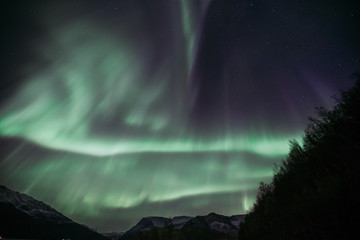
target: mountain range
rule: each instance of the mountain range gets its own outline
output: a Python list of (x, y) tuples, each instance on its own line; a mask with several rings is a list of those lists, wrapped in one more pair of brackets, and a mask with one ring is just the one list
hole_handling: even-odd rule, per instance
[(133, 227), (125, 233), (100, 234), (92, 230), (88, 227), (77, 223), (68, 218), (50, 206), (27, 195), (13, 191), (3, 186), (0, 186), (0, 210), (1, 214), (0, 223), (0, 237), (5, 238), (49, 239), (107, 240), (111, 239), (118, 240), (135, 240), (139, 239), (146, 240), (190, 240), (194, 239), (199, 240), (232, 240), (238, 238), (239, 226), (244, 220), (245, 215), (234, 215), (229, 217), (213, 213), (203, 216), (190, 217), (188, 216), (180, 216), (172, 218), (156, 217), (144, 217)]
[(234, 215), (229, 217), (213, 213), (211, 213), (205, 216), (198, 216), (194, 217), (182, 216), (172, 218), (154, 217), (147, 217), (143, 218), (132, 228), (117, 240), (136, 240), (138, 239), (151, 240), (155, 239), (160, 240), (170, 240), (168, 239), (177, 240), (190, 240), (194, 239), (199, 240), (203, 239), (210, 240), (229, 240), (238, 239), (239, 224), (244, 221), (245, 215)]

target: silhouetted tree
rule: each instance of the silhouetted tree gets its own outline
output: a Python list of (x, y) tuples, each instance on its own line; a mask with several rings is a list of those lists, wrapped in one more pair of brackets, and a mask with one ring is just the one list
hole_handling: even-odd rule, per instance
[(290, 141), (290, 152), (281, 165), (275, 168), (273, 181), (267, 184), (261, 183), (258, 192), (257, 198), (253, 208), (240, 226), (239, 239), (287, 239), (350, 239), (358, 228), (358, 208), (360, 201), (357, 193), (360, 187), (360, 74), (354, 74), (357, 79), (355, 86), (351, 89), (341, 93), (341, 98), (334, 98), (337, 104), (331, 111), (321, 107), (317, 108), (318, 118), (310, 118), (301, 144), (294, 140)]

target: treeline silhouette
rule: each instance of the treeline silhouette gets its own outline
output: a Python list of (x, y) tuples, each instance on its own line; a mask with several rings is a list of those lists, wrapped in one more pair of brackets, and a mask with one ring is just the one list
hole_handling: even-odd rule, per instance
[[(317, 108), (318, 118), (310, 118), (301, 144), (294, 140), (290, 141), (291, 148), (287, 157), (279, 166), (275, 166), (273, 179), (271, 183), (261, 183), (258, 192), (256, 202), (245, 218), (245, 222), (240, 225), (239, 239), (244, 240), (256, 239), (269, 240), (274, 239), (278, 240), (315, 239), (354, 239), (354, 233), (359, 233), (360, 180), (360, 72), (353, 75), (357, 79), (355, 86), (351, 89), (341, 93), (341, 97), (335, 97), (336, 105), (331, 111), (322, 107)], [(356, 234), (355, 238), (360, 236)]]

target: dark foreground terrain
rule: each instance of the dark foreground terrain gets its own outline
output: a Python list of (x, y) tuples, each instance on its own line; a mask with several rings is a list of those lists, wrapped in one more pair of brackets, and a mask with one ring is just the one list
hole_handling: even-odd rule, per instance
[(74, 222), (43, 202), (34, 199), (26, 195), (11, 190), (3, 186), (0, 186), (0, 211), (1, 215), (0, 220), (0, 234), (1, 238), (16, 239), (73, 239), (86, 240), (90, 239), (97, 240), (107, 240), (109, 239), (93, 231), (87, 227)]
[(229, 217), (213, 213), (203, 216), (190, 217), (186, 216), (181, 216), (172, 218), (154, 217), (144, 217), (133, 227), (128, 231), (123, 234), (107, 234), (104, 236), (83, 225), (77, 223), (66, 217), (48, 205), (29, 196), (11, 190), (3, 186), (0, 186), (0, 210), (1, 214), (0, 223), (0, 237), (7, 239), (51, 239), (94, 240), (107, 240), (111, 239), (126, 240), (144, 239), (145, 240), (193, 240), (234, 240), (238, 238), (239, 227), (240, 223), (244, 221), (244, 215), (235, 215)]
[(318, 118), (311, 118), (304, 135), (302, 144), (295, 141), (291, 141), (291, 150), (286, 160), (276, 169), (272, 182), (268, 184), (262, 183), (258, 192), (257, 200), (252, 210), (245, 218), (245, 222), (240, 225), (239, 240), (258, 239), (276, 240), (287, 239), (327, 239), (355, 239), (359, 232), (359, 210), (360, 198), (358, 193), (360, 186), (360, 74), (356, 74), (357, 82), (353, 88), (341, 94), (340, 98), (335, 98), (336, 105), (331, 111), (324, 108), (318, 108)]

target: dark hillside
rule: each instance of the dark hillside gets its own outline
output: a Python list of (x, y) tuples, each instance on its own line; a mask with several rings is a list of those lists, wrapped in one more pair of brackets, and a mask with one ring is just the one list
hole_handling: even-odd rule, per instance
[(99, 233), (93, 231), (84, 225), (79, 224), (66, 217), (48, 205), (40, 201), (34, 199), (30, 196), (13, 191), (3, 186), (0, 186), (0, 236), (7, 239), (44, 239), (48, 240), (55, 239), (95, 240), (110, 240)]
[(341, 94), (341, 98), (335, 98), (337, 104), (331, 111), (321, 107), (317, 109), (318, 118), (310, 118), (303, 140), (303, 146), (295, 141), (290, 141), (291, 149), (286, 159), (275, 171), (273, 180), (270, 184), (261, 183), (256, 202), (251, 212), (246, 216), (245, 221), (240, 227), (239, 239), (350, 239), (359, 228), (358, 223), (358, 207), (360, 203), (360, 198), (358, 192), (360, 188), (360, 177), (359, 173), (360, 167), (360, 75), (356, 74), (357, 82), (353, 88)]

